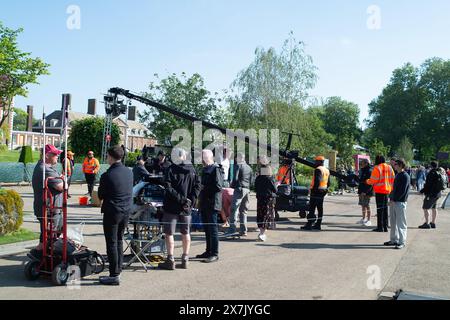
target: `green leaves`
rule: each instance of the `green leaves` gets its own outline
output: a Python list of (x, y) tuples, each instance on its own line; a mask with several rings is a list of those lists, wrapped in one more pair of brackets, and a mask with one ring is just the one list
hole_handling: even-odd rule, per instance
[(27, 85), (32, 84), (38, 84), (38, 77), (42, 75), (49, 75), (49, 65), (39, 58), (32, 58), (31, 53), (23, 52), (19, 49), (17, 39), (18, 35), (24, 30), (22, 29), (13, 30), (6, 27), (0, 22), (0, 128), (8, 116), (11, 110), (11, 102), (15, 95), (24, 96), (28, 95)]
[[(71, 149), (76, 155), (78, 159), (83, 159), (87, 152), (91, 150), (94, 151), (95, 156), (99, 159), (101, 156), (103, 140), (103, 131), (105, 122), (105, 118), (95, 117), (91, 117), (81, 120), (75, 121), (72, 125), (69, 141)], [(114, 123), (112, 125), (112, 135), (111, 146), (117, 145), (120, 140), (120, 133), (118, 125)]]
[(399, 148), (402, 137), (407, 137), (419, 151), (420, 160), (427, 161), (435, 157), (437, 153), (450, 141), (450, 60), (445, 60), (438, 58), (433, 58), (425, 61), (418, 69), (409, 63), (394, 71), (390, 82), (379, 97), (371, 102), (369, 111), (371, 118), (368, 123), (374, 137), (378, 137), (386, 144), (392, 146), (395, 150)]
[[(217, 121), (221, 124), (220, 120), (227, 120), (226, 109), (217, 107), (219, 102), (218, 94), (212, 95), (205, 87), (204, 80), (199, 74), (195, 74), (190, 77), (183, 73), (179, 76), (176, 74), (171, 74), (167, 78), (160, 80), (156, 74), (155, 76), (159, 83), (151, 82), (149, 86), (149, 92), (143, 94), (149, 98), (206, 121), (212, 122)], [(193, 131), (193, 125), (190, 121), (184, 120), (154, 108), (150, 107), (139, 115), (141, 120), (147, 127), (151, 128), (153, 133), (159, 141), (163, 142), (170, 138), (173, 131), (177, 129), (185, 128)]]

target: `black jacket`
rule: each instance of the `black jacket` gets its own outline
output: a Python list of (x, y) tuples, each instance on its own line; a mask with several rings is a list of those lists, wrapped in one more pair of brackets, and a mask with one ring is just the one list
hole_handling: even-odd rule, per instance
[(183, 163), (179, 165), (173, 164), (166, 173), (165, 180), (165, 187), (166, 189), (164, 199), (164, 210), (173, 214), (178, 214), (183, 210), (183, 206), (186, 202), (187, 199), (191, 200), (192, 205), (194, 205), (199, 195), (201, 186), (199, 178), (192, 164), (187, 163)]
[(429, 173), (426, 178), (426, 181), (424, 187), (420, 192), (425, 194), (427, 196), (433, 197), (437, 197), (441, 192), (442, 191), (441, 186), (439, 182), (439, 174), (437, 170), (438, 169), (432, 169)]
[(138, 184), (144, 177), (150, 175), (144, 165), (138, 164), (133, 168), (132, 173), (133, 171), (133, 181), (134, 185)]
[(129, 215), (132, 208), (133, 172), (121, 163), (115, 163), (101, 176), (99, 189), (98, 190), (98, 196), (103, 202), (101, 210), (105, 217), (117, 215)]
[(367, 194), (365, 195), (373, 196), (374, 194), (373, 190), (373, 186), (366, 184), (366, 181), (371, 178), (372, 171), (370, 167), (366, 166), (360, 170), (360, 174), (358, 178), (359, 185), (358, 186), (358, 193), (359, 195), (363, 193)]
[(256, 198), (261, 199), (274, 198), (276, 195), (277, 191), (274, 178), (272, 176), (260, 175), (255, 179)]
[(397, 174), (395, 178), (394, 183), (393, 190), (389, 197), (392, 201), (397, 202), (407, 202), (408, 198), (410, 185), (411, 181), (410, 182), (410, 177), (407, 172), (404, 171)]
[(149, 173), (154, 174), (152, 173), (166, 175), (167, 171), (172, 164), (167, 158), (163, 163), (160, 163), (159, 158), (156, 158), (146, 162), (145, 167)]
[(218, 211), (222, 210), (222, 199), (223, 177), (223, 168), (220, 166), (214, 164), (203, 168), (201, 180), (202, 188), (200, 195), (200, 209), (205, 212)]
[(253, 173), (252, 169), (248, 164), (244, 162), (244, 163), (237, 165), (236, 168), (234, 178), (231, 184), (231, 188), (236, 189), (241, 189), (243, 188), (250, 189), (250, 185), (252, 174)]

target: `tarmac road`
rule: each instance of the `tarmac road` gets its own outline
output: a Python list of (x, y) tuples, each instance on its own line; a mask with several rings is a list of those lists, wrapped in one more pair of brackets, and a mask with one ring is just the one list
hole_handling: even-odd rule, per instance
[[(326, 299), (377, 299), (382, 291), (395, 292), (399, 289), (450, 298), (450, 220), (449, 211), (441, 211), (437, 230), (420, 230), (416, 228), (423, 222), (421, 206), (422, 196), (413, 193), (408, 204), (408, 218), (409, 230), (407, 247), (402, 251), (384, 247), (382, 242), (389, 241), (387, 233), (372, 233), (370, 229), (355, 224), (360, 218), (360, 208), (357, 204), (357, 198), (355, 194), (327, 197), (325, 205), (325, 218), (322, 232), (303, 232), (299, 230), (305, 221), (292, 213), (281, 215), (289, 219), (279, 222), (277, 230), (269, 232), (267, 243), (257, 242), (257, 232), (250, 232), (248, 238), (234, 241), (221, 241), (220, 246), (220, 262), (208, 265), (192, 259), (189, 269), (172, 271), (151, 270), (147, 273), (137, 264), (123, 273), (121, 287), (106, 287), (98, 285), (98, 275), (83, 279), (79, 287), (53, 287), (47, 278), (31, 283), (24, 278), (23, 267), (28, 258), (23, 254), (0, 258), (0, 299), (86, 299), (90, 300), (101, 299), (131, 300), (143, 299), (262, 300), (276, 299), (294, 300), (305, 299), (317, 300)], [(77, 197), (73, 197), (68, 215), (81, 220), (90, 219), (84, 229), (85, 245), (104, 254), (105, 248), (102, 226), (97, 223), (101, 218), (99, 208), (81, 208), (76, 205)], [(205, 245), (203, 233), (193, 233), (192, 256), (202, 253)], [(32, 196), (30, 187), (15, 187), (24, 196), (25, 210), (32, 210)], [(251, 197), (250, 227), (255, 229), (256, 199)], [(37, 231), (38, 227), (32, 216), (27, 216), (24, 226)], [(73, 192), (80, 194), (85, 192), (85, 187), (73, 186)], [(179, 246), (175, 255), (182, 256)], [(371, 209), (375, 211), (374, 200)]]

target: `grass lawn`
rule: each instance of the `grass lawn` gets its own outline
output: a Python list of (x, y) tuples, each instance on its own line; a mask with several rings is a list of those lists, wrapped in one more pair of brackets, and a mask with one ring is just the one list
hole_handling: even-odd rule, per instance
[(39, 239), (39, 234), (25, 229), (20, 229), (20, 230), (14, 233), (3, 236), (0, 236), (0, 245), (15, 243), (19, 242), (28, 241)]
[[(18, 162), (20, 155), (20, 151), (8, 151), (4, 152), (0, 152), (0, 162)], [(33, 151), (33, 161), (37, 161), (39, 158), (39, 151)]]

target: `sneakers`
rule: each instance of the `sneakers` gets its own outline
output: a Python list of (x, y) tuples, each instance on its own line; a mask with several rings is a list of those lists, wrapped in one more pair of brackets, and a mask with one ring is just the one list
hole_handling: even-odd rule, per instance
[(390, 241), (386, 242), (385, 241), (384, 246), (398, 246), (398, 244), (394, 242)]
[(400, 250), (405, 248), (405, 245), (403, 244), (399, 244), (397, 245), (396, 245), (395, 249)]
[(268, 239), (267, 238), (266, 234), (261, 234), (261, 232), (258, 236), (258, 239), (263, 242), (264, 242)]
[(421, 229), (431, 229), (432, 228), (430, 224), (425, 223), (417, 228)]
[(182, 258), (180, 268), (183, 269), (188, 269), (189, 262), (189, 258), (183, 255)]
[(159, 269), (168, 270), (174, 270), (176, 269), (175, 265), (175, 261), (170, 259), (166, 259), (163, 263), (159, 264), (158, 267)]
[(302, 227), (301, 226), (301, 230), (309, 231), (313, 230), (313, 228), (312, 224), (308, 223)]
[(248, 233), (246, 232), (240, 232), (239, 236), (240, 235), (242, 237), (247, 237), (248, 235)]
[(312, 230), (319, 231), (321, 231), (321, 225), (319, 224), (315, 224), (312, 228)]
[(361, 224), (362, 225), (366, 223), (366, 220), (364, 219), (359, 220), (356, 224)]
[(436, 229), (436, 224), (434, 223), (430, 223), (430, 226), (432, 229)]
[(369, 227), (373, 226), (372, 225), (372, 222), (369, 220), (365, 222), (364, 225), (364, 226)]

